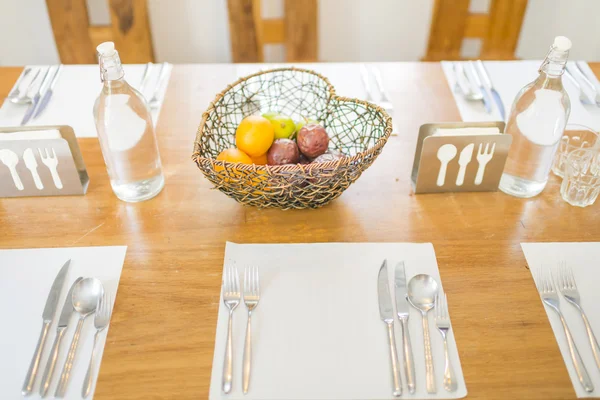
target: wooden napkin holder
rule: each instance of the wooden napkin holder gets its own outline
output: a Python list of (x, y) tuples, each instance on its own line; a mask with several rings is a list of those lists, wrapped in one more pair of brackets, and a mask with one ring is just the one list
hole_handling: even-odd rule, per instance
[(89, 183), (89, 179), (73, 129), (69, 126), (33, 126), (31, 127), (12, 127), (0, 128), (0, 198), (7, 197), (80, 195), (86, 194)]
[[(420, 127), (411, 177), (414, 192), (418, 194), (423, 193), (459, 192), (497, 191), (513, 136), (503, 134), (505, 126), (504, 122), (457, 122), (455, 123), (445, 123), (425, 124)], [(500, 134), (477, 134), (476, 130), (473, 135), (439, 136), (433, 136), (437, 129), (461, 129), (463, 128), (498, 128)], [(493, 154), (483, 169), (483, 175), (481, 175), (478, 157), (479, 152), (486, 153), (486, 147), (489, 154), (493, 147)], [(438, 152), (447, 156), (442, 159), (447, 159), (455, 152), (448, 163), (443, 183), (439, 180), (443, 172), (442, 163), (438, 157)], [(467, 145), (473, 149), (471, 158), (468, 163), (464, 162), (462, 169), (459, 162), (464, 149), (466, 160), (469, 152)], [(459, 176), (463, 177), (461, 184)]]

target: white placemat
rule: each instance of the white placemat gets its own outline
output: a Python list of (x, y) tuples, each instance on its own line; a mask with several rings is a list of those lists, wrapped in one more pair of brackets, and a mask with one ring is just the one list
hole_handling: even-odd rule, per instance
[[(101, 92), (102, 86), (97, 65), (65, 65), (55, 86), (53, 95), (45, 111), (36, 119), (30, 120), (27, 126), (58, 125), (69, 125), (73, 128), (77, 137), (97, 137), (93, 113), (93, 107), (96, 99)], [(0, 126), (4, 127), (13, 126), (19, 126), (28, 106), (14, 104), (6, 99), (0, 110)], [(145, 67), (145, 65), (124, 65), (125, 79), (133, 88), (139, 88)], [(150, 99), (154, 93), (161, 65), (156, 63), (152, 68), (151, 73), (143, 94)], [(156, 125), (172, 69), (172, 65), (168, 64), (169, 76), (160, 89), (160, 106), (152, 110), (153, 120)]]
[[(537, 78), (541, 60), (533, 61), (485, 61), (484, 63), (494, 86), (500, 95), (504, 106), (507, 119), (510, 113), (513, 101), (520, 89)], [(486, 113), (482, 102), (470, 102), (464, 99), (461, 93), (455, 90), (455, 75), (452, 68), (452, 62), (442, 61), (441, 65), (463, 121), (496, 121), (502, 119), (494, 102), (491, 114)], [(600, 130), (600, 108), (593, 105), (583, 105), (579, 100), (579, 92), (574, 84), (567, 78), (563, 78), (563, 84), (570, 98), (571, 106), (571, 111), (568, 123), (585, 125), (596, 130)], [(586, 63), (585, 68), (594, 76)], [(464, 70), (468, 71), (467, 63)]]
[[(407, 280), (418, 273), (429, 273), (442, 285), (432, 244), (386, 243), (279, 244), (226, 244), (225, 261), (236, 263), (241, 277), (245, 265), (259, 266), (261, 284), (261, 300), (253, 315), (253, 360), (250, 390), (246, 396), (242, 394), (241, 381), (243, 345), (248, 311), (242, 303), (234, 312), (233, 331), (234, 370), (232, 392), (225, 396), (221, 390), (222, 373), (228, 314), (221, 298), (218, 318), (210, 392), (210, 399), (314, 400), (380, 400), (393, 398), (387, 332), (386, 325), (380, 320), (377, 289), (378, 272), (384, 258), (388, 258), (388, 269), (393, 270), (397, 261), (405, 260)], [(438, 391), (437, 395), (426, 395), (424, 356), (421, 317), (417, 310), (411, 309), (409, 327), (413, 347), (417, 380), (417, 391), (413, 396), (408, 393), (403, 375), (404, 398), (462, 398), (467, 393), (453, 332), (449, 336), (449, 351), (458, 378), (458, 390), (454, 393), (446, 393), (442, 384), (444, 365), (442, 338), (435, 327), (432, 312), (429, 318)], [(397, 346), (401, 344), (400, 325), (396, 318), (395, 327)], [(447, 293), (451, 311), (453, 294)]]
[[(51, 287), (58, 272), (67, 260), (71, 259), (70, 270), (60, 297), (56, 313), (48, 335), (37, 376), (33, 394), (27, 399), (41, 399), (39, 393), (42, 377), (56, 333), (57, 322), (70, 286), (79, 277), (95, 277), (101, 280), (106, 291), (111, 293), (115, 299), (126, 251), (126, 246), (112, 246), (110, 247), (87, 247), (67, 248), (0, 250), (0, 313), (3, 317), (3, 327), (0, 343), (0, 398), (4, 400), (22, 399), (21, 391), (42, 327), (42, 313)], [(80, 338), (79, 345), (65, 399), (81, 399), (81, 390), (92, 350), (95, 330), (92, 315), (85, 320)], [(48, 396), (53, 397), (77, 323), (77, 317), (74, 312), (62, 340), (61, 349)], [(100, 370), (100, 364), (109, 326), (99, 337), (97, 346), (96, 373)], [(93, 398), (97, 373), (93, 378), (94, 384), (88, 399)]]
[[(572, 268), (581, 299), (581, 303), (594, 332), (596, 337), (600, 337), (600, 292), (597, 287), (600, 280), (600, 270), (597, 263), (600, 258), (600, 242), (587, 242), (585, 243), (521, 243), (522, 248), (531, 271), (537, 271), (541, 268), (548, 269), (556, 276), (556, 269), (559, 261), (566, 261), (567, 265)], [(588, 339), (580, 313), (559, 294), (560, 308), (572, 333), (576, 345), (595, 388), (595, 392), (589, 393), (584, 391), (577, 377), (570, 355), (566, 338), (559, 318), (554, 311), (544, 306), (574, 388), (578, 397), (600, 397), (600, 372), (596, 366)]]

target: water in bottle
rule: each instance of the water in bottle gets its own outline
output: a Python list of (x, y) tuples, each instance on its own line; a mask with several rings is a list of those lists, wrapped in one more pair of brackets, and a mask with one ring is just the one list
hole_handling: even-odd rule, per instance
[(515, 98), (506, 127), (505, 133), (512, 135), (512, 142), (499, 187), (502, 191), (513, 196), (525, 198), (532, 197), (540, 193), (546, 185), (554, 156), (569, 116), (570, 110), (570, 100), (562, 84), (562, 77), (568, 58), (571, 43), (568, 38), (560, 36), (555, 38), (554, 42), (540, 68), (538, 78), (523, 88)]
[(136, 202), (149, 199), (157, 195), (163, 188), (164, 182), (160, 157), (150, 110), (143, 96), (125, 81), (123, 69), (118, 54), (112, 42), (105, 42), (97, 47), (101, 78), (103, 82), (103, 88), (94, 105), (94, 116), (102, 153), (106, 164), (112, 188), (116, 196), (123, 201)]

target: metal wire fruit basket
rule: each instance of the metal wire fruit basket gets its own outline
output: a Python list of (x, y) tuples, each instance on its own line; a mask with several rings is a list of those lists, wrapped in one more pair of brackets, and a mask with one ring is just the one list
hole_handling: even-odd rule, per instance
[[(338, 96), (328, 79), (314, 71), (292, 67), (262, 71), (239, 79), (217, 95), (203, 114), (194, 145), (193, 160), (209, 181), (228, 196), (246, 205), (286, 209), (319, 208), (340, 196), (373, 162), (380, 153), (392, 132), (392, 118), (380, 107), (361, 100)], [(250, 115), (258, 115), (268, 111), (275, 111), (297, 119), (309, 117), (320, 121), (330, 137), (329, 148), (342, 152), (346, 156), (335, 161), (275, 166), (234, 163), (215, 160), (221, 151), (235, 146), (235, 131), (242, 119)]]

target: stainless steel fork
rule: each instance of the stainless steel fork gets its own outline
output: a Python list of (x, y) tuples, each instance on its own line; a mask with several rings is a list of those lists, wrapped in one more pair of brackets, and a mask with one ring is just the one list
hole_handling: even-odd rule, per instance
[(102, 331), (106, 329), (109, 323), (111, 315), (113, 301), (112, 297), (105, 291), (102, 297), (100, 298), (95, 315), (94, 324), (96, 330), (93, 343), (92, 351), (82, 390), (82, 397), (86, 398), (89, 394), (92, 386), (92, 382), (94, 374), (94, 368), (95, 360), (97, 355), (96, 348), (98, 337)]
[(159, 97), (160, 93), (165, 81), (167, 80), (169, 71), (168, 67), (168, 63), (164, 62), (161, 66), (159, 73), (159, 77), (158, 77), (154, 92), (151, 98), (148, 103), (151, 108), (157, 108), (161, 105), (161, 100)]
[(232, 331), (232, 322), (233, 312), (240, 302), (241, 295), (237, 268), (233, 266), (225, 266), (223, 274), (223, 284), (222, 282), (223, 300), (225, 305), (229, 310), (227, 337), (224, 361), (222, 383), (222, 388), (224, 393), (228, 393), (232, 390), (233, 367)]
[(580, 313), (584, 323), (594, 358), (598, 369), (600, 369), (600, 347), (581, 304), (580, 297), (572, 269), (567, 266), (565, 261), (561, 261), (559, 264), (557, 274), (557, 285), (559, 290), (566, 300), (576, 308)]
[(586, 392), (591, 392), (595, 389), (593, 385), (573, 339), (572, 335), (567, 325), (559, 306), (559, 298), (551, 277), (544, 270), (543, 266), (538, 272), (535, 282), (543, 302), (545, 304), (555, 311), (559, 317), (567, 339), (570, 354), (576, 373), (581, 384)]
[(370, 86), (369, 81), (369, 76), (368, 71), (365, 65), (361, 64), (359, 68), (361, 78), (365, 92), (365, 96), (364, 100), (371, 102), (373, 101), (373, 97)]
[(378, 67), (372, 65), (371, 72), (374, 78), (381, 97), (378, 105), (384, 109), (388, 114), (393, 115), (393, 109), (394, 111), (393, 105), (387, 94), (384, 87), (383, 80), (381, 73)]
[(594, 104), (583, 90), (581, 86), (574, 76), (571, 73), (568, 69), (564, 69), (564, 76), (567, 76), (571, 81), (574, 85), (579, 93), (579, 101), (583, 104), (590, 105), (594, 105)]
[(244, 302), (248, 310), (248, 315), (246, 333), (243, 357), (243, 368), (242, 385), (244, 394), (248, 393), (251, 371), (252, 348), (251, 327), (251, 319), (253, 310), (257, 307), (260, 297), (260, 290), (259, 273), (257, 267), (246, 267), (244, 275)]
[(447, 304), (447, 298), (445, 292), (441, 295), (437, 293), (435, 303), (436, 304), (435, 311), (435, 319), (437, 327), (443, 339), (445, 359), (445, 364), (443, 384), (445, 389), (449, 392), (453, 392), (457, 390), (457, 382), (455, 373), (449, 357), (448, 349), (447, 336), (450, 329), (451, 328)]

